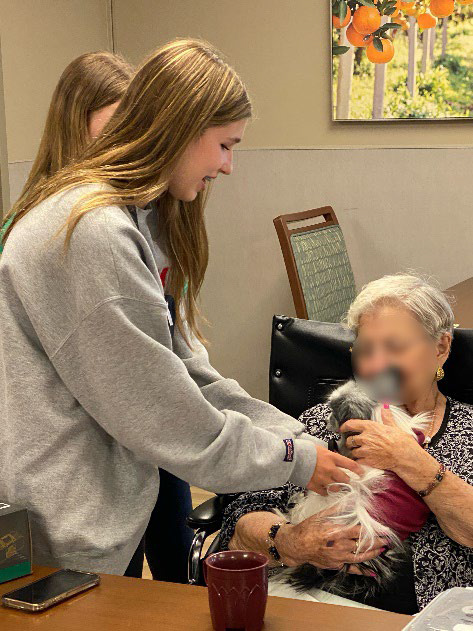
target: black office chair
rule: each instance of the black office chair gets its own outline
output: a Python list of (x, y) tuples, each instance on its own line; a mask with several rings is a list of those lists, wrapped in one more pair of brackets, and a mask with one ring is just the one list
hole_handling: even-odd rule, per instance
[[(273, 320), (269, 377), (270, 381), (269, 402), (280, 410), (296, 418), (305, 410), (325, 400), (330, 391), (352, 377), (350, 346), (354, 337), (343, 325), (276, 316)], [(473, 404), (473, 329), (455, 329), (451, 354), (445, 365), (445, 377), (439, 384), (441, 392), (463, 402)], [(238, 495), (219, 495), (196, 507), (188, 517), (188, 525), (196, 531), (189, 558), (189, 584), (203, 584), (202, 569), (202, 550), (205, 539), (220, 529), (225, 508)], [(219, 550), (220, 543), (218, 534), (208, 550), (207, 555)]]

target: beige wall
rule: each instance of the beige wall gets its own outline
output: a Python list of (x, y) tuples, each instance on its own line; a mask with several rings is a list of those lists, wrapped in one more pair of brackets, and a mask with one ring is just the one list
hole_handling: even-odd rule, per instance
[(366, 124), (332, 123), (330, 109), (329, 0), (114, 0), (116, 48), (136, 63), (151, 49), (177, 36), (194, 36), (206, 38), (221, 49), (241, 74), (254, 98), (258, 117), (247, 134), (245, 147), (398, 146), (467, 145), (473, 143), (473, 128), (471, 121), (439, 122), (370, 123)]
[(70, 61), (84, 52), (109, 48), (108, 7), (107, 0), (0, 0), (0, 28), (2, 52), (8, 155), (9, 162), (30, 161), (35, 156), (52, 93), (60, 75)]

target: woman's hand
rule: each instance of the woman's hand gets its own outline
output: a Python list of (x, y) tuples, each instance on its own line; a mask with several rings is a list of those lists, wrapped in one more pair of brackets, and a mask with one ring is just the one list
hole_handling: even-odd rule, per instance
[(383, 424), (367, 420), (352, 419), (344, 423), (340, 428), (340, 433), (353, 432), (361, 432), (347, 439), (346, 445), (351, 451), (354, 459), (361, 464), (377, 468), (396, 472), (406, 463), (419, 458), (425, 453), (415, 438), (398, 428), (389, 409), (382, 409)]
[[(391, 470), (415, 491), (425, 490), (435, 478), (439, 468), (439, 462), (417, 443), (413, 437), (398, 429), (389, 410), (382, 410), (383, 424), (360, 420), (350, 420), (341, 425), (340, 432), (356, 431), (361, 433), (353, 437), (356, 445), (353, 449), (348, 438), (347, 445), (358, 462), (377, 468)], [(444, 480), (423, 500), (435, 515), (443, 531), (452, 539), (461, 545), (473, 548), (473, 486), (447, 470)]]
[(356, 551), (356, 540), (360, 535), (360, 526), (347, 528), (336, 525), (328, 518), (334, 509), (329, 509), (303, 521), (298, 525), (288, 524), (282, 525), (275, 538), (275, 543), (282, 561), (286, 566), (293, 567), (305, 563), (309, 563), (321, 569), (340, 569), (346, 564), (359, 563), (370, 560), (380, 555), (385, 548), (386, 542), (382, 539), (376, 538), (371, 547), (360, 545)]
[(317, 452), (317, 457), (316, 466), (312, 477), (307, 486), (307, 488), (321, 495), (327, 495), (326, 487), (330, 484), (337, 483), (348, 483), (350, 480), (347, 474), (340, 468), (345, 468), (358, 474), (362, 474), (363, 470), (356, 462), (337, 453), (332, 452), (321, 446), (316, 446)]

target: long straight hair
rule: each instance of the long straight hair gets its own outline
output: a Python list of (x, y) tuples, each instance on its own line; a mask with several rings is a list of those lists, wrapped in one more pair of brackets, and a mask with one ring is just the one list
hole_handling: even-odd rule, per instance
[(79, 158), (91, 141), (88, 134), (89, 117), (92, 113), (121, 99), (127, 88), (133, 75), (132, 68), (121, 56), (107, 52), (90, 52), (82, 55), (70, 62), (63, 72), (53, 93), (38, 151), (27, 180), (16, 205), (22, 207), (28, 202), (31, 191), (68, 164)]
[(167, 244), (170, 267), (166, 288), (174, 297), (176, 304), (176, 323), (185, 336), (184, 318), (192, 334), (203, 340), (199, 329), (197, 300), (208, 263), (208, 243), (204, 217), (204, 193), (199, 193), (193, 202), (176, 201), (168, 191), (169, 178), (188, 145), (210, 127), (223, 125), (251, 117), (251, 103), (242, 81), (214, 47), (200, 40), (178, 39), (163, 46), (150, 55), (139, 68), (113, 116), (98, 139), (87, 148), (81, 159), (30, 191), (26, 198), (12, 208), (13, 220), (5, 234), (5, 240), (17, 221), (47, 197), (84, 183), (106, 184), (110, 186), (82, 197), (72, 210), (64, 227), (66, 248), (77, 223), (87, 213), (103, 205), (134, 205), (142, 207), (155, 199)]

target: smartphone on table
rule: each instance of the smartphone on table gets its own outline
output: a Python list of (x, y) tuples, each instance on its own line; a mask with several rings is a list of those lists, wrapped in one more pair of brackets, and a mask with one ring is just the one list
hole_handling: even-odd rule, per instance
[(97, 574), (66, 569), (62, 569), (45, 577), (3, 595), (1, 603), (5, 606), (32, 612), (40, 612), (69, 598), (79, 593), (96, 586), (100, 583), (100, 578)]

